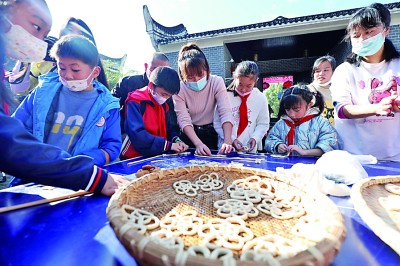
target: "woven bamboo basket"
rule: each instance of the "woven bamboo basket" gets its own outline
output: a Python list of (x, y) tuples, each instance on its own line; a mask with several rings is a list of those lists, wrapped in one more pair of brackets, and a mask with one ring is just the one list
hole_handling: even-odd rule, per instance
[[(311, 195), (292, 184), (288, 178), (279, 176), (274, 172), (265, 170), (228, 165), (230, 166), (193, 166), (181, 167), (148, 174), (131, 182), (128, 186), (118, 192), (111, 198), (107, 210), (107, 215), (111, 225), (117, 237), (128, 251), (140, 265), (294, 265), (328, 265), (333, 260), (341, 246), (346, 234), (342, 216), (335, 204), (325, 195), (318, 193)], [(195, 210), (204, 222), (212, 218), (218, 217), (213, 205), (215, 201), (230, 198), (226, 188), (235, 180), (256, 175), (273, 183), (276, 190), (287, 192), (298, 193), (301, 197), (304, 204), (306, 215), (312, 215), (320, 221), (320, 230), (311, 230), (318, 233), (317, 240), (295, 235), (292, 230), (300, 218), (296, 218), (281, 220), (260, 212), (259, 216), (250, 218), (245, 221), (246, 225), (254, 233), (254, 237), (260, 237), (270, 234), (275, 234), (302, 244), (306, 247), (294, 255), (276, 257), (270, 260), (261, 262), (245, 260), (240, 260), (241, 251), (234, 251), (231, 260), (215, 259), (198, 255), (186, 255), (184, 259), (177, 257), (182, 256), (189, 247), (202, 245), (202, 240), (199, 235), (183, 236), (184, 249), (179, 251), (149, 240), (151, 233), (159, 229), (150, 230), (141, 235), (136, 228), (129, 228), (122, 206), (128, 205), (151, 213), (161, 220), (172, 211), (180, 213), (189, 210)], [(173, 183), (179, 180), (195, 181), (203, 173), (217, 173), (224, 184), (223, 189), (205, 192), (201, 191), (194, 197), (177, 194), (173, 188)]]
[(355, 209), (360, 216), (376, 235), (396, 252), (400, 255), (400, 247), (399, 243), (400, 235), (400, 205), (397, 203), (397, 211), (392, 211), (387, 209), (380, 203), (380, 199), (384, 198), (393, 197), (400, 198), (400, 196), (392, 193), (385, 189), (385, 185), (393, 183), (393, 184), (400, 185), (400, 176), (382, 176), (362, 180), (354, 185), (353, 186), (351, 192), (351, 198), (354, 204)]

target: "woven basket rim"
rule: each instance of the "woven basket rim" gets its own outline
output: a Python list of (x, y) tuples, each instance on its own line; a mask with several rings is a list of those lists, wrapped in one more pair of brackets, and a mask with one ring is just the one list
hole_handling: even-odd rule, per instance
[[(127, 191), (130, 186), (140, 186), (141, 183), (146, 183), (152, 180), (163, 178), (174, 175), (174, 171), (186, 171), (190, 172), (197, 171), (203, 172), (208, 171), (237, 171), (241, 173), (253, 174), (268, 178), (285, 183), (303, 192), (305, 192), (290, 181), (290, 179), (279, 175), (275, 172), (268, 170), (239, 166), (203, 165), (199, 166), (186, 166), (163, 170), (159, 172), (150, 173), (132, 181), (129, 185), (116, 193), (111, 198), (107, 208), (107, 215), (114, 232), (127, 250), (135, 259), (138, 252), (137, 245), (143, 237), (132, 229), (120, 236), (119, 229), (124, 223), (121, 216), (114, 216), (110, 219), (110, 213), (114, 213), (120, 211), (120, 197)], [(327, 196), (321, 193), (316, 193), (312, 197), (327, 204), (327, 208), (333, 211), (335, 218), (338, 222), (336, 226), (329, 233), (337, 239), (330, 239), (326, 238), (316, 244), (312, 250), (304, 250), (293, 257), (279, 260), (280, 265), (300, 265), (310, 261), (316, 262), (315, 249), (324, 256), (318, 260), (319, 265), (328, 265), (336, 255), (346, 235), (346, 229), (343, 221), (343, 217), (338, 208)], [(143, 252), (148, 256), (155, 259), (160, 259), (161, 256), (166, 256), (173, 259), (178, 252), (165, 248), (150, 241)], [(187, 265), (223, 265), (222, 260), (215, 260), (194, 256), (189, 256), (186, 261)], [(265, 262), (245, 261), (237, 261), (235, 265), (265, 265)]]
[[(394, 182), (400, 182), (400, 176), (390, 175), (392, 176), (380, 176), (364, 179), (360, 181), (353, 185), (350, 195), (354, 205), (355, 209), (364, 221), (379, 238), (393, 249), (396, 253), (400, 255), (400, 247), (399, 243), (400, 235), (400, 230), (394, 228), (387, 224), (383, 218), (377, 214), (376, 209), (370, 206), (367, 201), (363, 195), (363, 191), (370, 189), (373, 185), (382, 185)], [(385, 210), (381, 205), (380, 209)]]

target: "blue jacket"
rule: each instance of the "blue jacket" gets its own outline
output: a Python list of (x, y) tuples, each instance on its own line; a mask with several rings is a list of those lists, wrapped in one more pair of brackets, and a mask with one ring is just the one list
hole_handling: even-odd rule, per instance
[(0, 110), (0, 140), (2, 152), (0, 154), (0, 170), (29, 182), (33, 182), (76, 190), (82, 189), (92, 192), (100, 193), (106, 182), (107, 178), (107, 171), (96, 166), (92, 158), (85, 156), (80, 156), (72, 157), (66, 152), (52, 145), (44, 144), (40, 142), (24, 128), (20, 121), (5, 114), (3, 110)]
[[(80, 138), (73, 149), (70, 155), (86, 155), (93, 158), (96, 165), (102, 166), (107, 162), (103, 150), (109, 154), (110, 158), (110, 162), (114, 160), (118, 157), (122, 143), (121, 141), (119, 104), (118, 99), (113, 97), (106, 87), (94, 80), (94, 89), (98, 91), (98, 96), (93, 105), (89, 113)], [(29, 95), (24, 100), (13, 115), (23, 123), (26, 129), (34, 135), (38, 140), (43, 142), (47, 133), (51, 127), (52, 119), (48, 117), (54, 107), (53, 103), (63, 85), (59, 81), (59, 74), (51, 72), (45, 75), (40, 76), (39, 83), (35, 90)], [(102, 119), (106, 119), (103, 126), (96, 125)]]
[[(332, 150), (337, 149), (337, 135), (336, 131), (325, 117), (318, 115), (310, 120), (301, 124), (295, 128), (294, 139), (294, 145), (297, 145), (303, 149), (307, 150), (316, 148), (320, 148), (324, 153)], [(290, 127), (285, 123), (284, 119), (290, 119), (288, 116), (284, 115), (273, 127), (268, 134), (265, 146), (265, 150), (270, 153), (277, 153), (276, 147), (282, 143), (286, 143), (286, 137), (290, 129)]]

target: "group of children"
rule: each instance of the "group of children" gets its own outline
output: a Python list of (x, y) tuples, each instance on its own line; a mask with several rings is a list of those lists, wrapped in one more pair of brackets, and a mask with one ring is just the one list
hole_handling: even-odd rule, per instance
[[(25, 98), (12, 115), (23, 123), (26, 129), (42, 142), (55, 145), (73, 155), (86, 155), (93, 158), (97, 166), (102, 166), (120, 157), (124, 159), (143, 155), (150, 156), (170, 151), (180, 153), (191, 147), (195, 148), (197, 154), (210, 155), (212, 149), (219, 149), (219, 153), (228, 153), (233, 150), (255, 152), (262, 149), (261, 142), (269, 129), (269, 115), (267, 98), (255, 87), (259, 74), (256, 62), (244, 61), (238, 64), (234, 73), (234, 80), (227, 90), (221, 77), (211, 75), (206, 56), (196, 44), (188, 44), (182, 48), (179, 57), (178, 72), (169, 67), (157, 67), (151, 72), (147, 86), (130, 92), (126, 98), (124, 112), (126, 137), (123, 146), (120, 128), (119, 100), (111, 95), (108, 89), (96, 79), (100, 73), (99, 54), (94, 43), (83, 35), (67, 34), (56, 41), (50, 51), (50, 56), (55, 59), (58, 71), (48, 73), (39, 77), (39, 82), (35, 89)], [(301, 155), (321, 155), (323, 151), (331, 150), (336, 140), (321, 145), (318, 137), (310, 143), (310, 139), (305, 140), (306, 144), (294, 140), (294, 125), (298, 126), (300, 119), (306, 114), (323, 121), (318, 108), (311, 108), (311, 99), (307, 98), (305, 92), (312, 95), (306, 86), (286, 90), (281, 102), (282, 108), (282, 121), (292, 122), (292, 126), (282, 126), (278, 122), (267, 139), (266, 149), (271, 152), (296, 152)], [(176, 112), (181, 133), (175, 132), (174, 127), (167, 115), (168, 112)], [(171, 110), (165, 102), (173, 96), (176, 110)], [(310, 153), (301, 151), (315, 148), (318, 152)], [(286, 145), (276, 145), (277, 138)], [(283, 139), (291, 134), (290, 140)], [(319, 128), (319, 123), (311, 128)]]
[(352, 53), (344, 63), (334, 72), (336, 65), (334, 58), (330, 56), (321, 57), (314, 64), (312, 71), (313, 82), (308, 85), (299, 84), (284, 90), (280, 101), (279, 120), (268, 133), (269, 123), (268, 105), (265, 96), (261, 94), (255, 86), (258, 78), (258, 68), (254, 62), (245, 61), (238, 64), (233, 74), (234, 79), (227, 91), (221, 78), (210, 74), (209, 66), (205, 55), (196, 44), (188, 44), (181, 48), (178, 58), (178, 70), (180, 78), (180, 92), (173, 96), (178, 123), (181, 130), (180, 140), (194, 148), (197, 154), (211, 155), (210, 149), (219, 149), (219, 153), (228, 153), (232, 150), (253, 152), (259, 149), (262, 137), (267, 136), (264, 149), (271, 153), (290, 154), (304, 156), (319, 156), (334, 149), (343, 149), (355, 154), (372, 154), (379, 160), (387, 160), (400, 161), (400, 150), (397, 131), (391, 129), (399, 124), (400, 99), (397, 93), (400, 72), (398, 64), (399, 54), (388, 38), (390, 23), (390, 12), (384, 5), (376, 3), (359, 10), (354, 14), (348, 25), (346, 38), (350, 40), (352, 47)]
[[(149, 71), (148, 82), (144, 87), (130, 92), (126, 98), (124, 111), (120, 114), (120, 101), (112, 96), (107, 87), (96, 79), (102, 71), (99, 65), (99, 54), (94, 41), (82, 35), (72, 34), (62, 35), (50, 50), (50, 56), (56, 60), (57, 72), (51, 72), (39, 77), (39, 82), (35, 89), (25, 98), (12, 115), (21, 121), (26, 129), (42, 142), (55, 145), (73, 155), (86, 155), (94, 159), (96, 165), (102, 166), (119, 158), (126, 159), (142, 155), (150, 156), (166, 152), (180, 153), (194, 147), (196, 154), (211, 155), (211, 150), (218, 150), (219, 154), (235, 151), (255, 152), (264, 148), (267, 152), (305, 156), (319, 156), (334, 149), (343, 148), (356, 154), (370, 153), (382, 159), (400, 160), (400, 151), (396, 133), (391, 140), (379, 139), (380, 146), (375, 144), (374, 132), (378, 135), (382, 128), (387, 128), (387, 132), (395, 132), (389, 128), (400, 119), (398, 115), (385, 116), (390, 113), (400, 111), (397, 101), (397, 83), (399, 71), (386, 71), (386, 64), (392, 69), (398, 69), (398, 54), (391, 43), (386, 37), (389, 31), (390, 14), (382, 4), (376, 4), (358, 11), (349, 23), (348, 35), (353, 47), (353, 53), (350, 61), (343, 64), (335, 71), (335, 60), (329, 56), (318, 58), (313, 68), (313, 82), (308, 85), (299, 84), (283, 90), (278, 115), (279, 121), (269, 130), (270, 123), (267, 98), (256, 88), (259, 72), (257, 64), (251, 61), (243, 61), (236, 66), (231, 84), (226, 88), (222, 78), (211, 74), (209, 64), (203, 51), (193, 42), (181, 47), (178, 58), (178, 72), (167, 66), (160, 66)], [(373, 84), (377, 75), (381, 76), (385, 91), (391, 90), (391, 95), (376, 102), (368, 102), (371, 90), (359, 90), (360, 80), (364, 81), (364, 87)], [(124, 130), (127, 136), (122, 144), (120, 115), (124, 117)], [(176, 116), (180, 132), (176, 132), (170, 112)], [(266, 146), (262, 148), (262, 139), (266, 136)], [(365, 143), (371, 143), (370, 148), (365, 148)], [(173, 98), (172, 106), (166, 102)], [(14, 23), (8, 20), (12, 29)], [(336, 108), (334, 123), (332, 117)]]
[[(81, 155), (73, 156), (57, 146), (45, 143), (26, 130), (25, 126), (17, 119), (9, 116), (11, 106), (15, 103), (15, 99), (5, 85), (3, 76), (0, 86), (0, 137), (3, 151), (0, 156), (0, 170), (10, 175), (17, 176), (24, 182), (31, 182), (77, 190), (84, 190), (109, 196), (129, 182), (124, 177), (109, 173), (98, 165), (92, 157)], [(4, 61), (6, 56), (25, 62), (32, 62), (45, 58), (47, 45), (44, 39), (50, 31), (52, 20), (49, 8), (44, 0), (8, 0), (0, 2), (0, 73), (4, 73)], [(64, 54), (72, 54), (77, 51), (68, 51), (60, 42), (59, 47), (55, 49), (53, 55), (60, 60), (60, 77), (71, 89), (84, 88), (88, 91), (93, 89), (92, 80), (99, 73), (99, 69), (93, 61), (98, 50), (89, 45), (85, 47), (90, 53), (90, 60), (86, 62), (71, 60)], [(50, 139), (52, 134), (54, 141), (56, 132), (61, 129), (65, 134), (73, 134), (75, 128), (67, 127), (59, 128), (50, 126), (53, 121), (47, 123), (46, 118), (51, 117), (63, 120), (62, 114), (58, 115), (55, 110), (63, 109), (70, 113), (66, 103), (50, 102), (51, 106), (46, 110), (36, 110), (36, 101), (41, 99), (33, 99), (32, 105), (26, 104), (30, 111), (41, 113), (39, 117), (32, 117), (31, 125), (36, 136), (43, 137), (46, 132)], [(63, 136), (65, 147), (76, 140), (72, 138), (68, 140)], [(47, 97), (46, 93), (36, 91), (35, 96)], [(53, 84), (61, 84), (57, 80), (52, 79)], [(94, 90), (100, 94), (103, 89)], [(73, 117), (72, 121), (81, 119)], [(86, 40), (81, 43), (90, 44)], [(78, 83), (78, 79), (86, 80)], [(72, 82), (71, 76), (77, 81)], [(51, 94), (58, 88), (53, 88)], [(39, 82), (39, 86), (44, 85)]]

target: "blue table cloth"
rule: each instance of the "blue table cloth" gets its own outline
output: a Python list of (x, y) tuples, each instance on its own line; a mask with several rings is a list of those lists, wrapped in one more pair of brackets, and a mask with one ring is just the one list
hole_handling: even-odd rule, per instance
[[(98, 195), (90, 195), (77, 198), (52, 205), (47, 204), (0, 214), (0, 265), (95, 265), (136, 265), (135, 261), (125, 250), (115, 236), (108, 222), (106, 209), (110, 198)], [(330, 197), (336, 204), (343, 215), (347, 231), (347, 235), (338, 254), (331, 265), (400, 265), (400, 257), (374, 234), (356, 212), (349, 198)], [(128, 175), (132, 175), (144, 165), (149, 164), (155, 165), (165, 168), (188, 165), (196, 159), (198, 163), (209, 162), (229, 163), (233, 161), (242, 163), (246, 166), (274, 170), (278, 167), (290, 168), (297, 163), (314, 163), (318, 158), (304, 157), (273, 158), (269, 155), (252, 156), (248, 157), (237, 153), (234, 157), (218, 158), (210, 158), (198, 157), (192, 154), (180, 156), (158, 156), (147, 158), (136, 158), (111, 164), (106, 167), (110, 172)], [(379, 162), (378, 164), (363, 166), (370, 176), (400, 175), (400, 163), (390, 162)], [(37, 199), (36, 196), (14, 193), (8, 193), (0, 192), (0, 198), (1, 206), (10, 206), (24, 202)], [(246, 159), (237, 159), (241, 157)]]

